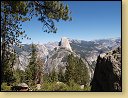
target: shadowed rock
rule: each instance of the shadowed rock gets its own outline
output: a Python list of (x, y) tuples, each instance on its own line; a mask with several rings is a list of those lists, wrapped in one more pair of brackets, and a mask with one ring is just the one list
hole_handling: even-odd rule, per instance
[(121, 69), (121, 47), (118, 47), (118, 48), (113, 51), (112, 51), (108, 53), (103, 57), (102, 57), (99, 55), (98, 57), (96, 66), (93, 79), (91, 83), (92, 86), (91, 91), (121, 91), (122, 89), (122, 84)]

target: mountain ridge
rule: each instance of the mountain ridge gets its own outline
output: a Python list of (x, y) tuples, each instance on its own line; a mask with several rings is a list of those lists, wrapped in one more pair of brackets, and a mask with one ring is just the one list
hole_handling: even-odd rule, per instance
[[(77, 40), (67, 38), (69, 42), (70, 46), (68, 44), (68, 47), (71, 47), (73, 52), (74, 52), (78, 55), (83, 58), (87, 61), (90, 66), (91, 64), (92, 69), (95, 69), (95, 65), (96, 63), (97, 57), (101, 52), (105, 53), (111, 50), (113, 49), (111, 48), (115, 48), (119, 46), (120, 46), (121, 39), (119, 38), (118, 38), (114, 40), (108, 39), (91, 41)], [(48, 55), (51, 55), (53, 51), (59, 48), (60, 46), (59, 47), (59, 42), (49, 42), (51, 43), (43, 44), (36, 44), (37, 48), (38, 52), (37, 50), (38, 55), (40, 55), (40, 57), (46, 60), (47, 60)], [(31, 45), (27, 44), (23, 44), (25, 49), (23, 50), (17, 47), (14, 47), (18, 53), (19, 56), (21, 61), (25, 61), (23, 57), (25, 51), (27, 55), (28, 54), (29, 54), (31, 50), (30, 46), (32, 45), (30, 44)], [(24, 63), (27, 64), (29, 63)], [(69, 50), (71, 50), (70, 48)], [(22, 65), (24, 66), (26, 65)], [(26, 67), (22, 67), (24, 68)], [(18, 64), (17, 65), (18, 67)]]

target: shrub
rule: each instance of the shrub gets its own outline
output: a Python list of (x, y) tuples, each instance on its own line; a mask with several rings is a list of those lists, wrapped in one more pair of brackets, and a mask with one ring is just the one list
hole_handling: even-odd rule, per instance
[(1, 91), (11, 91), (11, 86), (8, 86), (7, 83), (2, 83), (1, 86)]
[(69, 86), (61, 82), (60, 83), (56, 84), (58, 83), (55, 84), (53, 89), (55, 90), (53, 91), (67, 91), (69, 87), (67, 87)]
[(81, 91), (83, 89), (81, 89), (79, 84), (75, 83), (72, 79), (69, 83), (69, 87), (68, 91)]
[(55, 91), (53, 89), (53, 85), (55, 85), (55, 82), (51, 83), (53, 82), (47, 82), (43, 83), (40, 91)]
[(78, 84), (73, 81), (71, 81), (69, 85), (68, 83), (68, 85), (63, 83), (64, 82), (57, 82), (59, 83), (55, 82), (47, 82), (43, 83), (41, 88), (40, 91), (90, 91), (91, 87), (89, 86), (85, 86), (84, 89), (81, 89), (79, 84)]
[(82, 90), (85, 91), (91, 91), (91, 86), (84, 86), (86, 87)]
[(40, 91), (68, 91), (69, 90), (69, 86), (61, 82), (62, 83), (57, 84), (57, 82), (47, 82), (43, 83), (43, 84)]

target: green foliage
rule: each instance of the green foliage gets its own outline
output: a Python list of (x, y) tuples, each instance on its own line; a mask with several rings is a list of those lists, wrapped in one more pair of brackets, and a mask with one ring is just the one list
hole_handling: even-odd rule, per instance
[(68, 91), (69, 87), (69, 86), (61, 82), (58, 84), (56, 83), (53, 87), (54, 91)]
[(65, 74), (66, 82), (68, 83), (73, 79), (74, 75), (75, 64), (75, 60), (73, 59), (73, 55), (72, 54), (68, 56), (68, 62), (67, 60), (68, 64), (69, 65), (67, 65)]
[(13, 71), (9, 69), (11, 69), (12, 68), (7, 68), (6, 66), (6, 70), (3, 71), (4, 78), (3, 76), (2, 81), (2, 82), (6, 82), (11, 84), (11, 83), (15, 82), (15, 79), (13, 75)]
[(69, 86), (63, 83), (57, 84), (57, 82), (45, 82), (45, 84), (44, 82), (40, 91), (68, 91), (69, 87)]
[(1, 85), (1, 91), (11, 91), (11, 86), (8, 86), (7, 83), (3, 82)]
[(61, 67), (58, 74), (58, 81), (63, 82), (67, 81), (65, 79), (65, 75)]
[[(90, 86), (86, 86), (86, 85), (89, 81), (88, 68), (87, 70), (86, 66), (81, 58), (76, 57), (75, 58), (73, 54), (72, 54), (68, 56), (68, 66), (66, 68), (65, 74), (61, 68), (60, 69), (58, 73), (54, 71), (56, 70), (53, 68), (52, 72), (48, 74), (45, 74), (43, 80), (44, 78), (44, 81), (42, 85), (42, 89), (39, 91), (90, 91), (91, 87)], [(85, 87), (83, 89), (79, 86), (84, 85)]]
[(16, 86), (17, 84), (26, 82), (25, 77), (25, 72), (23, 70), (17, 69), (14, 71), (14, 76), (16, 80), (15, 83)]
[(58, 81), (58, 75), (54, 68), (53, 68), (51, 73), (48, 74), (48, 78), (47, 78), (49, 82), (54, 82)]
[(59, 83), (55, 82), (45, 82), (43, 83), (41, 88), (40, 91), (90, 91), (90, 86), (86, 87), (83, 89), (81, 89), (79, 84), (75, 83), (73, 82), (75, 81), (71, 81), (70, 83), (70, 87), (69, 85), (65, 84), (62, 82)]
[(36, 75), (37, 70), (36, 59), (37, 58), (36, 51), (36, 47), (33, 43), (31, 49), (32, 47), (32, 51), (30, 55), (31, 55), (30, 61), (28, 66), (27, 67), (25, 71), (26, 73), (26, 80), (30, 85), (35, 83)]
[(28, 85), (29, 83), (29, 86), (32, 86), (36, 84), (37, 83), (41, 83), (43, 78), (43, 68), (42, 70), (43, 66), (43, 62), (42, 59), (38, 58), (37, 57), (36, 45), (32, 44), (31, 49), (32, 47), (32, 50), (30, 54), (31, 58), (30, 56), (30, 60), (29, 63), (25, 71), (25, 80)]
[(47, 83), (43, 83), (41, 90), (42, 91), (54, 91), (53, 88), (54, 84), (55, 86), (55, 81), (54, 83), (52, 82), (45, 82)]
[(65, 74), (65, 78), (67, 83), (70, 84), (70, 81), (73, 81), (78, 84), (82, 85), (86, 85), (89, 81), (89, 77), (88, 70), (86, 66), (82, 60), (81, 58), (75, 57), (74, 58), (73, 54), (72, 54), (68, 56), (68, 62), (67, 60), (68, 64), (66, 68)]
[[(68, 20), (70, 19), (69, 14), (70, 14), (67, 4), (66, 6), (61, 3), (62, 2), (56, 1), (2, 1), (1, 4), (1, 49), (2, 47), (1, 51), (2, 69), (2, 81), (8, 82), (12, 81), (12, 79), (8, 80), (7, 76), (9, 76), (9, 74), (12, 74), (12, 68), (14, 64), (8, 64), (9, 60), (12, 58), (11, 54), (15, 52), (10, 49), (14, 47), (12, 46), (15, 45), (21, 48), (22, 48), (20, 39), (26, 38), (28, 39), (32, 39), (28, 37), (24, 30), (22, 30), (22, 22), (30, 21), (34, 15), (35, 16), (37, 17), (39, 21), (43, 23), (43, 27), (44, 31), (49, 33), (51, 32), (56, 33), (57, 29), (54, 24), (54, 20), (59, 21), (60, 19), (63, 20)], [(33, 72), (28, 72), (28, 74), (32, 75)], [(32, 64), (32, 60), (31, 62), (30, 66)], [(10, 77), (12, 77), (11, 75)]]
[(16, 59), (15, 54), (12, 53), (10, 54), (11, 58), (3, 63), (4, 65), (1, 70), (2, 72), (2, 76), (1, 74), (2, 78), (2, 80), (1, 78), (2, 82), (6, 82), (10, 84), (13, 84), (11, 83), (15, 82), (14, 71), (13, 73), (14, 68), (13, 70), (13, 65), (15, 61), (15, 57)]
[(43, 77), (44, 71), (43, 67), (44, 69), (44, 62), (41, 58), (37, 58), (36, 64), (37, 66), (36, 78), (36, 82), (39, 84), (41, 84), (43, 81)]
[(83, 90), (84, 91), (91, 91), (91, 86), (85, 86)]

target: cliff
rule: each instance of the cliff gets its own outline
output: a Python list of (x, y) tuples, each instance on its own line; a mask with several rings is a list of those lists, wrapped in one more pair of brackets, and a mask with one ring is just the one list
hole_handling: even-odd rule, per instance
[(122, 83), (121, 68), (121, 47), (118, 47), (118, 48), (112, 51), (111, 51), (105, 55), (99, 55), (97, 61), (95, 70), (93, 79), (91, 83), (92, 86), (91, 91), (121, 91), (122, 89)]
[(72, 53), (72, 49), (70, 45), (69, 41), (66, 37), (62, 37), (60, 42), (59, 46), (71, 51)]

